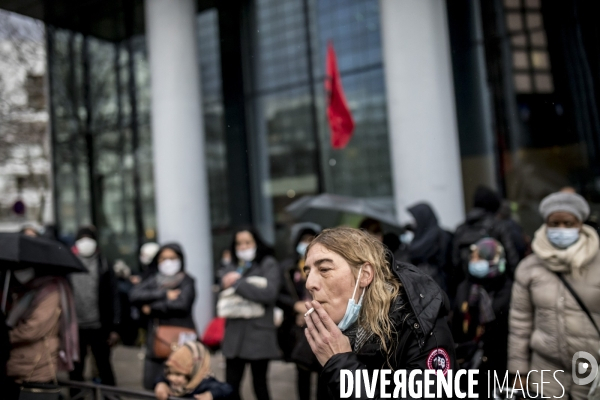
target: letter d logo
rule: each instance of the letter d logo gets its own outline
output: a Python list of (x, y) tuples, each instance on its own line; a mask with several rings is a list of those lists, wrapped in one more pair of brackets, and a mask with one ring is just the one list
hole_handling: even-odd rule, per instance
[[(598, 372), (598, 365), (595, 358), (590, 354), (584, 351), (580, 351), (575, 353), (572, 359), (572, 377), (575, 384), (580, 385), (586, 385), (590, 383), (595, 379)], [(584, 378), (579, 378), (576, 373), (582, 374), (588, 371), (589, 366), (591, 370), (588, 376)], [(588, 362), (581, 362), (583, 361), (576, 362), (581, 359), (584, 359)]]

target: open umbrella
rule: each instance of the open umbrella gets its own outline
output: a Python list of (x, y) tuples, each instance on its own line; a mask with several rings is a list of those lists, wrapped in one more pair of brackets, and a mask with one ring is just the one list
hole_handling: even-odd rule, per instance
[(69, 248), (60, 242), (44, 238), (31, 237), (17, 233), (0, 233), (0, 270), (6, 270), (4, 285), (3, 298), (1, 304), (2, 309), (5, 309), (7, 291), (10, 278), (11, 270), (15, 270), (32, 267), (36, 270), (36, 275), (62, 275), (75, 272), (87, 272), (87, 270), (75, 255), (71, 252)]
[(391, 226), (399, 227), (400, 225), (394, 213), (394, 209), (393, 200), (386, 198), (358, 198), (325, 193), (314, 196), (305, 196), (287, 206), (285, 210), (291, 215), (297, 219), (303, 221), (309, 221), (319, 223), (325, 226), (334, 226), (339, 224), (343, 218), (345, 214), (353, 214), (373, 218)]
[(8, 269), (12, 270), (33, 267), (41, 274), (46, 275), (61, 275), (74, 272), (87, 272), (87, 270), (79, 260), (70, 250), (67, 246), (60, 242), (44, 238), (31, 237), (17, 233), (0, 233), (0, 270), (4, 270)]

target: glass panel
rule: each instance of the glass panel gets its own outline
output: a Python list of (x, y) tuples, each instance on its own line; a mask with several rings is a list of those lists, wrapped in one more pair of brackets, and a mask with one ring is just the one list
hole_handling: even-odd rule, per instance
[(550, 64), (548, 54), (546, 51), (533, 51), (531, 54), (532, 64), (535, 69), (547, 70), (550, 68)]
[(506, 16), (507, 26), (510, 32), (511, 31), (519, 31), (523, 30), (523, 23), (522, 16), (520, 13), (516, 12), (509, 12)]
[(541, 0), (525, 0), (525, 5), (527, 8), (534, 9), (539, 9), (541, 6)]
[(528, 12), (526, 16), (527, 24), (527, 28), (530, 30), (543, 28), (542, 21), (542, 17), (540, 13), (538, 12)]
[(536, 73), (534, 76), (535, 85), (536, 87), (536, 91), (542, 93), (552, 93), (554, 90), (552, 75), (547, 73)]
[(528, 93), (532, 91), (532, 85), (531, 78), (529, 74), (523, 73), (515, 73), (514, 78), (515, 88), (517, 92), (522, 93)]
[(516, 69), (525, 69), (529, 68), (528, 52), (524, 51), (514, 51), (513, 54), (513, 67)]
[(515, 35), (511, 37), (511, 42), (514, 47), (525, 47), (527, 44), (526, 40), (526, 36), (522, 34), (518, 34), (520, 35)]
[(206, 155), (206, 161), (209, 185), (211, 223), (213, 228), (221, 228), (228, 227), (230, 223), (229, 210), (227, 165), (224, 123), (224, 115), (221, 84), (221, 68), (219, 38), (218, 13), (216, 9), (211, 9), (198, 14), (197, 21), (198, 46), (200, 57), (200, 66), (202, 95), (205, 131)]
[(520, 8), (521, 5), (521, 1), (519, 0), (504, 0), (504, 6), (507, 8)]
[(305, 25), (302, 0), (256, 0), (257, 15), (256, 43), (256, 52), (257, 62), (260, 67), (256, 68), (256, 88), (260, 90), (271, 89), (292, 84), (307, 84), (308, 76), (306, 56), (307, 52), (306, 45)]
[(68, 243), (73, 241), (78, 226), (91, 222), (87, 150), (85, 140), (85, 124), (87, 113), (83, 103), (83, 72), (82, 52), (83, 36), (72, 32), (56, 30), (51, 32), (54, 48), (54, 53), (51, 58), (53, 62), (49, 69), (52, 76), (52, 89), (53, 119), (56, 143), (53, 147), (53, 155), (57, 168), (55, 172), (55, 200), (57, 204), (57, 220), (60, 225), (59, 237)]
[(535, 46), (545, 47), (547, 45), (546, 36), (545, 32), (542, 30), (530, 33), (530, 40), (532, 45)]
[(328, 40), (331, 40), (335, 49), (339, 68), (342, 75), (348, 71), (371, 66), (378, 66), (382, 63), (379, 7), (377, 2), (362, 1), (342, 2), (332, 0), (316, 1), (311, 20), (316, 21), (313, 49), (316, 48), (313, 67), (316, 75), (320, 80), (324, 75), (325, 58)]

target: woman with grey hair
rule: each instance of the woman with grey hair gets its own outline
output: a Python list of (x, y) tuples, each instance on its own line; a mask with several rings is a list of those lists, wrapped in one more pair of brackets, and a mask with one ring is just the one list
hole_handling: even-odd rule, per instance
[[(524, 386), (528, 372), (532, 371), (527, 380), (530, 389), (541, 388), (544, 380), (542, 397), (569, 397), (575, 400), (586, 399), (591, 383), (584, 385), (574, 384), (572, 377), (572, 361), (575, 353), (581, 351), (589, 352), (598, 362), (600, 314), (600, 243), (596, 230), (582, 223), (588, 218), (590, 210), (587, 202), (579, 194), (559, 192), (549, 195), (541, 202), (540, 212), (545, 221), (535, 234), (532, 244), (533, 253), (521, 262), (517, 268), (513, 287), (509, 323), (509, 352), (508, 369), (511, 374), (520, 374)], [(543, 379), (541, 370), (550, 370)]]

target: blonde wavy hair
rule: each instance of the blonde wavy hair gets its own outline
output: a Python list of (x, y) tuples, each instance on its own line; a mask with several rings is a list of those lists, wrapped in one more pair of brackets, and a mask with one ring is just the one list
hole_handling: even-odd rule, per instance
[(380, 340), (384, 351), (388, 351), (388, 344), (391, 340), (394, 333), (394, 327), (389, 317), (390, 307), (393, 301), (400, 292), (401, 283), (394, 276), (386, 256), (387, 249), (377, 238), (366, 232), (357, 229), (346, 227), (340, 227), (325, 230), (312, 241), (307, 248), (306, 255), (314, 245), (319, 244), (341, 256), (348, 262), (356, 279), (361, 266), (368, 262), (372, 267), (374, 275), (372, 281), (366, 289), (358, 321), (359, 325), (375, 334)]

